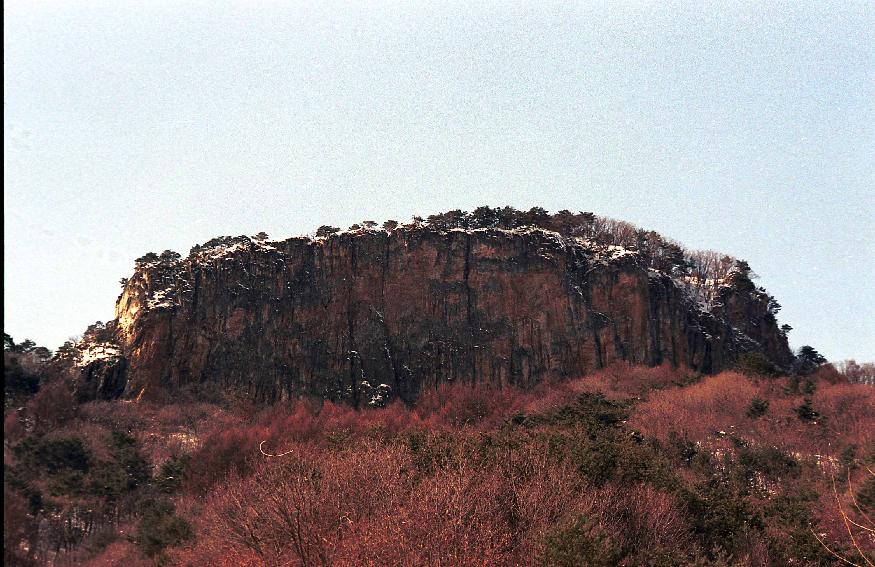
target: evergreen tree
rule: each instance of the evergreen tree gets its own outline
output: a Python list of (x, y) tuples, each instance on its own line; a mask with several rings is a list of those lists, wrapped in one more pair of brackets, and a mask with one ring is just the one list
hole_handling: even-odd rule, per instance
[(821, 365), (827, 362), (827, 359), (823, 356), (813, 347), (809, 345), (805, 345), (800, 348), (795, 358), (794, 367), (797, 373), (805, 375), (811, 373)]
[(339, 228), (328, 225), (323, 225), (318, 228), (316, 232), (316, 237), (320, 238), (329, 236), (340, 231)]

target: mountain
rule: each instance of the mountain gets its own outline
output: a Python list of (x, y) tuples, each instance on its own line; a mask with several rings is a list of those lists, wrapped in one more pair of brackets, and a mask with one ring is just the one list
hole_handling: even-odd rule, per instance
[(142, 255), (118, 298), (115, 320), (93, 325), (54, 354), (30, 341), (4, 336), (4, 563), (12, 565), (278, 565), (433, 565), (717, 565), (826, 565), (871, 553), (870, 528), (875, 495), (874, 390), (858, 382), (864, 370), (851, 362), (837, 370), (809, 345), (791, 354), (776, 299), (759, 286), (748, 263), (717, 252), (689, 250), (654, 232), (586, 213), (480, 208), (470, 214), (455, 210), (405, 224), (364, 222), (344, 231), (323, 225), (313, 238), (221, 237), (193, 247), (187, 257), (171, 251)]
[(412, 402), (423, 388), (450, 381), (529, 385), (542, 381), (580, 376), (619, 360), (646, 365), (672, 364), (711, 374), (731, 366), (745, 353), (758, 352), (779, 367), (787, 367), (794, 358), (774, 316), (774, 298), (752, 284), (747, 264), (735, 260), (717, 279), (688, 258), (664, 259), (677, 245), (655, 234), (638, 230), (633, 241), (619, 237), (628, 223), (606, 224), (587, 212), (569, 216), (566, 212), (527, 220), (520, 211), (510, 223), (448, 213), (406, 225), (389, 222), (384, 229), (355, 226), (350, 231), (320, 230), (320, 237), (270, 241), (265, 238), (221, 237), (194, 248), (186, 259), (171, 251), (140, 257), (116, 304), (116, 319), (79, 345), (80, 398), (161, 398), (184, 386), (238, 390), (257, 400), (272, 401), (311, 395), (363, 405), (381, 405), (396, 397)]

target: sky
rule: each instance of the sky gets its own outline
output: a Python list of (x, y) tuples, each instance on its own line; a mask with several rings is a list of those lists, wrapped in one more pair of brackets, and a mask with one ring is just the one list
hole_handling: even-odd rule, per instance
[(4, 1), (4, 330), (19, 341), (27, 337), (53, 349), (95, 321), (112, 319), (120, 278), (131, 275), (136, 257), (170, 248), (185, 255), (191, 246), (217, 236), (267, 232), (273, 239), (311, 233), (323, 223), (343, 227), (365, 219), (399, 219), (486, 204), (590, 211), (656, 230), (693, 248), (716, 249), (747, 260), (783, 307), (778, 320), (791, 325), (791, 346), (812, 345), (831, 360), (875, 360), (875, 2), (467, 2), (363, 3), (123, 1), (102, 2)]

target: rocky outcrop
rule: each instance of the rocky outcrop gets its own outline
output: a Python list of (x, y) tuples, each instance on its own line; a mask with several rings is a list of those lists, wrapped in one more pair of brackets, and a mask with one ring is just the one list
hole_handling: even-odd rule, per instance
[(731, 366), (742, 352), (759, 349), (778, 365), (788, 365), (793, 357), (760, 290), (720, 288), (720, 302), (702, 304), (681, 280), (648, 268), (636, 252), (539, 229), (439, 230), (410, 226), (388, 231), (360, 230), (317, 239), (299, 238), (271, 242), (243, 237), (218, 239), (193, 249), (188, 259), (169, 254), (142, 259), (116, 304), (115, 339), (125, 363), (113, 362), (113, 374), (95, 387), (102, 392), (120, 392), (127, 397), (159, 397), (191, 383), (242, 391), (259, 400), (278, 400), (311, 394), (361, 405), (379, 405), (395, 397), (413, 401), (421, 390), (445, 381), (530, 385), (541, 380), (579, 376), (619, 360), (648, 365), (671, 363), (710, 373)]
[(109, 359), (93, 361), (81, 368), (75, 386), (77, 397), (80, 401), (116, 399), (124, 394), (128, 376), (128, 362), (126, 358), (119, 357)]

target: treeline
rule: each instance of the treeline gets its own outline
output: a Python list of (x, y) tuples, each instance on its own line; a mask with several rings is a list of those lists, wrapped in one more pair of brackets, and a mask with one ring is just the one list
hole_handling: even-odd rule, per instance
[[(639, 252), (647, 261), (649, 267), (677, 276), (685, 275), (702, 280), (722, 281), (735, 268), (749, 270), (744, 263), (739, 263), (734, 257), (712, 251), (698, 251), (685, 249), (681, 244), (654, 231), (645, 230), (625, 221), (599, 216), (591, 212), (574, 212), (562, 210), (552, 214), (542, 207), (534, 207), (524, 212), (509, 206), (497, 207), (481, 206), (469, 212), (458, 209), (423, 217), (414, 216), (410, 223), (404, 224), (394, 220), (388, 220), (381, 224), (368, 220), (349, 226), (350, 231), (375, 229), (379, 226), (390, 232), (401, 227), (426, 227), (438, 230), (513, 229), (538, 228), (556, 232), (564, 236), (585, 238), (598, 245), (607, 246), (618, 246)], [(323, 225), (316, 232), (316, 237), (326, 237), (341, 231), (338, 227)]]
[[(365, 220), (350, 226), (348, 231), (382, 230), (392, 232), (401, 228), (427, 228), (443, 231), (451, 230), (500, 229), (509, 230), (529, 228), (538, 228), (556, 232), (564, 236), (585, 238), (593, 245), (602, 247), (617, 246), (637, 252), (647, 267), (665, 273), (685, 282), (694, 291), (707, 301), (714, 300), (714, 290), (724, 283), (742, 285), (756, 277), (746, 262), (729, 255), (710, 250), (691, 250), (674, 240), (651, 230), (642, 229), (631, 223), (597, 215), (591, 212), (561, 210), (552, 214), (542, 207), (520, 210), (510, 206), (498, 207), (480, 206), (470, 212), (457, 209), (424, 217), (414, 216), (408, 224), (389, 219), (381, 223), (371, 220)], [(190, 256), (211, 248), (266, 241), (269, 237), (265, 232), (252, 236), (221, 236), (191, 248)], [(137, 266), (150, 265), (161, 267), (176, 267), (181, 255), (169, 249), (159, 254), (150, 252), (136, 260)], [(323, 238), (342, 232), (339, 227), (324, 225), (315, 230), (315, 238)], [(122, 287), (128, 282), (122, 279)]]
[(51, 351), (44, 347), (37, 346), (34, 341), (27, 339), (17, 344), (10, 335), (4, 333), (4, 407), (8, 408), (20, 405), (30, 396), (36, 393), (40, 387), (40, 369), (52, 356)]
[(870, 362), (861, 364), (851, 359), (834, 364), (836, 370), (850, 382), (871, 385), (875, 385), (875, 363)]
[[(746, 262), (729, 255), (710, 250), (691, 250), (676, 241), (651, 230), (640, 228), (631, 223), (597, 215), (591, 212), (575, 212), (562, 210), (552, 214), (542, 207), (534, 207), (524, 212), (509, 206), (499, 207), (480, 206), (470, 212), (458, 209), (423, 217), (415, 216), (406, 224), (390, 219), (381, 224), (369, 219), (348, 227), (350, 231), (382, 229), (391, 232), (401, 227), (425, 227), (437, 230), (513, 229), (538, 228), (556, 232), (566, 237), (584, 238), (597, 247), (618, 246), (638, 253), (645, 266), (672, 276), (687, 285), (693, 295), (708, 303), (716, 300), (716, 291), (723, 284), (752, 290), (757, 289), (749, 281), (757, 277)], [(340, 232), (341, 228), (324, 225), (317, 229), (315, 236), (320, 239)], [(770, 295), (767, 299), (774, 315), (780, 309), (780, 305)]]

